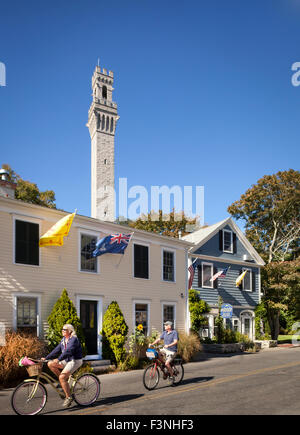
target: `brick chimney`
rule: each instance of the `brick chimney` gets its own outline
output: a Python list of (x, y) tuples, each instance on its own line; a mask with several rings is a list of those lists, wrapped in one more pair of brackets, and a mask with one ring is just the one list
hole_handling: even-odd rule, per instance
[(17, 186), (17, 184), (10, 181), (8, 181), (8, 177), (9, 173), (4, 169), (0, 169), (0, 196), (14, 199), (15, 195), (15, 190)]

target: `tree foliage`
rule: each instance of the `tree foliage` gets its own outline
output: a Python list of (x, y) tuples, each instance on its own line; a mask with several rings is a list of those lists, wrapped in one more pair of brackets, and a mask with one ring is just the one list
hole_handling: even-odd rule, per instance
[(62, 293), (60, 297), (55, 304), (49, 317), (48, 318), (48, 322), (49, 328), (46, 336), (48, 344), (50, 350), (54, 349), (60, 342), (62, 338), (62, 327), (66, 324), (72, 324), (75, 330), (82, 347), (83, 353), (86, 356), (86, 351), (85, 340), (80, 319), (77, 315), (76, 309), (73, 303), (69, 297), (66, 289), (63, 289)]
[(201, 327), (206, 320), (203, 314), (209, 312), (210, 308), (208, 304), (200, 298), (199, 292), (193, 289), (190, 289), (188, 298), (189, 302), (189, 306), (191, 325), (191, 330), (198, 334)]
[(279, 318), (282, 310), (289, 313), (295, 320), (300, 318), (300, 258), (293, 261), (277, 262), (269, 263), (262, 271), (263, 292), (264, 294), (262, 301), (266, 310), (269, 325), (272, 339), (277, 339), (279, 332)]
[(228, 211), (235, 219), (243, 219), (245, 223), (246, 236), (267, 263), (274, 261), (281, 261), (285, 260), (287, 255), (290, 255), (292, 250), (299, 252), (300, 224), (300, 172), (291, 169), (271, 175), (266, 175), (250, 188), (236, 201), (228, 207)]
[(101, 334), (102, 335), (103, 355), (106, 358), (108, 358), (114, 361), (118, 364), (125, 360), (126, 354), (125, 344), (127, 337), (128, 331), (128, 327), (126, 323), (122, 312), (119, 307), (118, 303), (116, 301), (112, 301), (108, 307), (103, 317), (103, 322)]
[(8, 177), (9, 181), (16, 183), (17, 185), (15, 192), (15, 198), (26, 202), (43, 206), (50, 208), (56, 208), (55, 201), (55, 194), (53, 190), (40, 191), (35, 183), (28, 181), (24, 180), (7, 164), (3, 164), (2, 167), (8, 171), (9, 175)]
[(128, 221), (128, 224), (130, 227), (156, 233), (161, 235), (173, 237), (178, 238), (181, 232), (181, 236), (188, 234), (187, 227), (189, 225), (195, 227), (197, 219), (187, 217), (183, 211), (180, 213), (175, 213), (174, 208), (170, 214), (164, 214), (160, 209), (158, 213), (151, 212), (146, 215), (142, 215), (135, 221)]

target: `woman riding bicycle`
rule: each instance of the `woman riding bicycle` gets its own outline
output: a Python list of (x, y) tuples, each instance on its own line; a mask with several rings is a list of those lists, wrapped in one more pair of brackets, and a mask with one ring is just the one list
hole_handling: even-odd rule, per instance
[[(82, 364), (82, 348), (79, 340), (76, 335), (74, 327), (70, 324), (65, 324), (62, 329), (62, 333), (63, 337), (59, 345), (42, 360), (46, 360), (51, 359), (48, 363), (49, 368), (58, 378), (66, 397), (63, 404), (64, 407), (69, 407), (71, 404), (73, 399), (70, 392), (70, 387), (68, 383), (68, 380), (71, 374), (77, 370)], [(60, 354), (59, 358), (55, 358)]]

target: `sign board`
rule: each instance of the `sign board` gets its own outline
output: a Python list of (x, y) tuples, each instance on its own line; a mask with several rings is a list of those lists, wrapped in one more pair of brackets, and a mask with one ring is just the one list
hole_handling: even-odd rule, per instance
[(228, 304), (222, 304), (221, 309), (221, 313), (220, 313), (222, 318), (226, 319), (227, 318), (231, 318), (233, 314), (233, 309), (232, 305)]

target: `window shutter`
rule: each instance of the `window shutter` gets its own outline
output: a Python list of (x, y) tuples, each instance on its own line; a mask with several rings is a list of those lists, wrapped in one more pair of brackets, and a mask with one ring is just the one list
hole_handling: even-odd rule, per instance
[(223, 231), (221, 230), (219, 230), (219, 250), (222, 251), (223, 251)]
[(198, 288), (201, 288), (202, 286), (202, 268), (201, 263), (198, 267), (197, 265), (198, 277)]
[(252, 287), (252, 292), (255, 292), (256, 290), (256, 275), (254, 271), (253, 270), (249, 273), (251, 273)]
[[(217, 289), (218, 287), (218, 278), (213, 281), (213, 285), (214, 289)], [(213, 275), (214, 275), (218, 272), (217, 267), (213, 267)]]
[(236, 233), (232, 233), (233, 237), (233, 253), (235, 254), (237, 251), (236, 234)]

